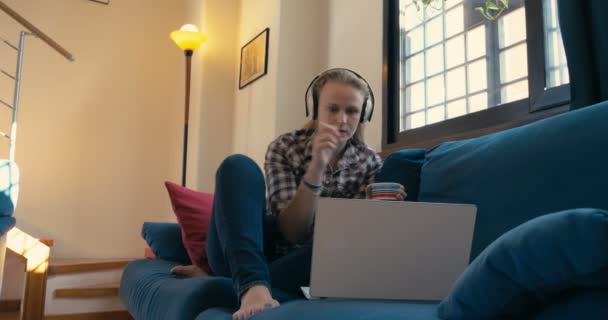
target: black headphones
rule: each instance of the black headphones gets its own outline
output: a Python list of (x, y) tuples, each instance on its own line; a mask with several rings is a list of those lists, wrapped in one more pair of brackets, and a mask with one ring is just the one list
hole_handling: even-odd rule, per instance
[(361, 114), (360, 123), (362, 123), (367, 120), (367, 121), (371, 121), (372, 114), (374, 109), (375, 101), (374, 95), (371, 87), (367, 81), (360, 75), (354, 71), (349, 69), (343, 68), (333, 68), (325, 71), (316, 76), (310, 83), (306, 91), (305, 96), (306, 115), (308, 118), (310, 114), (309, 110), (309, 106), (313, 105), (312, 119), (316, 120), (318, 116), (318, 93), (314, 92), (313, 88), (317, 80), (325, 74), (329, 72), (339, 70), (343, 70), (351, 73), (364, 82), (367, 86), (369, 92), (369, 96), (364, 97), (364, 101)]

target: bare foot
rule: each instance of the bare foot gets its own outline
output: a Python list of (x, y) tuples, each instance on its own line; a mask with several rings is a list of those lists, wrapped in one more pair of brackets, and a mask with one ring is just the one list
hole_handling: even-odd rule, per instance
[(246, 293), (242, 296), (240, 308), (238, 311), (233, 314), (232, 319), (235, 320), (242, 320), (247, 319), (252, 316), (258, 313), (268, 309), (274, 308), (279, 306), (279, 302), (273, 299), (267, 287), (261, 285), (257, 285), (252, 287), (246, 291)]
[(177, 266), (171, 269), (171, 273), (172, 273), (185, 277), (192, 278), (201, 277), (205, 277), (209, 275), (205, 272), (205, 271), (198, 267), (194, 265), (190, 265), (186, 266)]

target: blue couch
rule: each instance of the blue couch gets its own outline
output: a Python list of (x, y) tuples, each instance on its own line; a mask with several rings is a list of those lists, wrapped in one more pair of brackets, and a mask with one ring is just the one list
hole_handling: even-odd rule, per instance
[(16, 163), (6, 159), (0, 159), (0, 292), (2, 287), (3, 275), (7, 245), (8, 232), (15, 226), (16, 220), (13, 215), (17, 202), (19, 189), (19, 168)]
[[(405, 184), (412, 201), (460, 203), (472, 203), (479, 206), (471, 252), (471, 262), (489, 245), (506, 232), (527, 221), (557, 211), (575, 208), (593, 208), (608, 209), (608, 168), (608, 101), (524, 126), (469, 140), (444, 143), (430, 150), (403, 150), (390, 155), (377, 179), (381, 181), (397, 181)], [(181, 241), (179, 226), (171, 223), (145, 223), (142, 234), (160, 258), (134, 261), (126, 267), (121, 281), (120, 296), (134, 318), (140, 320), (172, 319), (177, 320), (201, 320), (230, 319), (236, 302), (229, 278), (179, 279), (171, 275), (168, 270), (177, 264), (189, 262)], [(281, 307), (253, 316), (253, 320), (290, 319), (384, 319), (431, 320), (438, 319), (437, 302), (377, 301), (333, 299), (308, 301), (301, 299), (284, 303)], [(607, 313), (591, 312), (598, 304), (605, 305), (608, 300), (608, 288), (593, 290), (568, 290), (529, 315), (527, 319), (607, 319)]]

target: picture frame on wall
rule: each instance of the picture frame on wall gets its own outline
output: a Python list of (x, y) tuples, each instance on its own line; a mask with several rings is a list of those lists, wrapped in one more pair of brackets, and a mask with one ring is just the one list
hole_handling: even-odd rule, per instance
[(239, 75), (239, 89), (242, 89), (267, 74), (268, 64), (269, 31), (269, 28), (266, 28), (241, 48), (240, 66)]

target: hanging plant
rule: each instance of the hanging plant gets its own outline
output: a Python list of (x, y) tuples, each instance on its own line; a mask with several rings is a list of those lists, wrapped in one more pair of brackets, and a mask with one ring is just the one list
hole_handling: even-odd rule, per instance
[(418, 11), (422, 10), (426, 10), (426, 8), (430, 6), (431, 7), (436, 10), (441, 10), (443, 7), (443, 3), (448, 0), (412, 0), (413, 2), (416, 6)]
[[(496, 20), (505, 10), (509, 8), (509, 0), (487, 0), (484, 7), (476, 7), (475, 10), (488, 20)], [(425, 10), (429, 7), (436, 10), (442, 10), (444, 3), (448, 0), (411, 0), (417, 7), (418, 11)]]
[(476, 7), (475, 10), (477, 11), (488, 20), (496, 20), (505, 10), (509, 8), (509, 0), (487, 0), (484, 7)]

